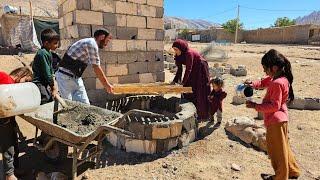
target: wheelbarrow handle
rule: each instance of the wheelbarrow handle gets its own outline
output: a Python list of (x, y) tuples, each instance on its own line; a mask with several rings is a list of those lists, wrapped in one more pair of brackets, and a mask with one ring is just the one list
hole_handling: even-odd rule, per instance
[(134, 133), (132, 133), (128, 131), (122, 129), (109, 125), (104, 125), (103, 127), (108, 131), (117, 133), (121, 133), (125, 135), (127, 135), (131, 137), (134, 137)]

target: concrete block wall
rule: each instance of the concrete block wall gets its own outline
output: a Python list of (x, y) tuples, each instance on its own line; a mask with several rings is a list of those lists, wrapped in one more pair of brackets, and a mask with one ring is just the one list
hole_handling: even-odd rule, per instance
[(280, 44), (308, 44), (309, 36), (309, 32), (312, 27), (311, 25), (296, 25), (294, 26), (283, 27), (277, 28), (270, 28), (254, 30), (244, 31), (244, 40), (248, 43), (259, 43)]
[[(164, 43), (163, 0), (59, 0), (59, 25), (61, 36), (61, 49), (66, 50), (71, 44), (80, 39), (92, 36), (95, 30), (99, 28), (106, 28), (112, 33), (113, 39), (108, 46), (104, 50), (100, 50), (101, 64), (110, 82), (122, 84), (129, 83), (146, 83), (160, 81), (164, 81), (164, 60), (163, 55)], [(89, 67), (84, 74), (83, 77), (87, 91), (91, 91), (89, 98), (96, 105), (97, 97), (90, 97), (95, 91), (102, 90), (103, 86), (99, 82)], [(101, 102), (97, 104), (102, 106), (106, 102)]]

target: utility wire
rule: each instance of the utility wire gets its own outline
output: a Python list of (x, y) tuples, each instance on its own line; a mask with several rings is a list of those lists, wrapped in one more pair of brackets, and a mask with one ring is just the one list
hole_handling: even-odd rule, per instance
[(267, 9), (255, 8), (243, 6), (239, 6), (246, 9), (248, 9), (260, 11), (270, 11), (274, 12), (276, 11), (280, 11), (284, 12), (282, 11), (293, 12), (305, 12), (309, 11), (307, 12), (313, 11), (317, 11), (315, 10), (303, 10), (299, 9), (301, 10), (295, 9), (296, 10), (292, 9), (291, 10), (289, 9)]
[(235, 8), (227, 9), (225, 10), (212, 15), (204, 17), (204, 18), (208, 18), (220, 15), (224, 14), (231, 11), (233, 11), (238, 7), (233, 7)]

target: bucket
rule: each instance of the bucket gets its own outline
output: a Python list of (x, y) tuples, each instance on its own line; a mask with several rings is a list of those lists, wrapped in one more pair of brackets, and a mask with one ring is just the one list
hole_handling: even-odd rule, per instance
[(23, 114), (28, 113), (34, 111), (40, 106), (41, 98), (40, 92), (38, 88), (34, 83), (28, 82), (27, 83), (23, 83), (11, 84), (0, 85), (0, 118), (4, 118)]

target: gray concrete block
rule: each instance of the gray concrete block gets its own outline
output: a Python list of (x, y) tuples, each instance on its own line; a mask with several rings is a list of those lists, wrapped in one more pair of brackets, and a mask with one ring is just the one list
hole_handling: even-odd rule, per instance
[(156, 55), (156, 60), (159, 61), (164, 61), (164, 56), (163, 51), (160, 51), (156, 52), (156, 53), (155, 57)]
[(294, 100), (288, 103), (288, 108), (301, 110), (305, 109), (306, 103), (305, 99), (299, 98), (295, 98)]
[(117, 27), (117, 39), (128, 40), (137, 39), (138, 32), (138, 28), (128, 27)]
[(92, 34), (91, 29), (91, 25), (85, 25), (79, 24), (78, 27), (78, 33), (80, 38), (85, 38), (92, 37), (91, 34)]
[(320, 110), (320, 99), (318, 98), (305, 98), (305, 103), (306, 101), (305, 105), (305, 109), (308, 110)]
[(159, 18), (163, 18), (164, 12), (164, 8), (162, 7), (156, 7), (156, 17)]
[(165, 32), (164, 30), (156, 30), (156, 40), (164, 41), (162, 40), (164, 40)]
[(134, 138), (144, 140), (145, 138), (145, 129), (144, 125), (139, 122), (131, 122), (130, 124), (129, 122), (128, 130), (133, 133), (135, 134)]
[(241, 76), (246, 76), (247, 74), (247, 70), (246, 69), (238, 68), (236, 69), (231, 69), (230, 72), (233, 76), (238, 76), (236, 77)]
[(132, 75), (120, 76), (119, 77), (119, 82), (120, 84), (135, 83), (139, 83), (139, 75), (137, 74), (130, 74)]
[(78, 0), (76, 1), (77, 5), (77, 10), (90, 10), (91, 8), (91, 4), (89, 0)]
[(126, 138), (125, 144), (125, 148), (127, 152), (132, 152), (141, 153), (152, 154), (156, 153), (156, 145), (157, 145), (156, 141), (140, 140), (138, 140), (130, 138)]
[(111, 34), (111, 35), (116, 36), (116, 27), (114, 26), (104, 26), (96, 25), (92, 25), (92, 36), (91, 34), (92, 38), (94, 36), (94, 32), (99, 29), (103, 28), (108, 30)]
[(244, 97), (234, 96), (232, 100), (232, 104), (237, 105), (245, 104), (246, 100)]
[(118, 63), (118, 54), (117, 52), (113, 52), (100, 50), (99, 55), (100, 55), (101, 63), (101, 64), (105, 63), (106, 64), (114, 64)]
[(194, 117), (190, 117), (188, 118), (183, 120), (183, 122), (182, 126), (184, 130), (189, 131), (195, 128), (196, 126), (196, 119)]
[(117, 24), (117, 19), (115, 14), (113, 13), (103, 13), (103, 25), (108, 26), (116, 26)]
[(164, 61), (150, 61), (152, 62), (147, 62), (148, 67), (146, 68), (148, 68), (148, 72), (154, 73), (155, 72), (160, 72), (164, 71)]
[(130, 63), (137, 62), (138, 54), (137, 52), (117, 52), (118, 59), (118, 63), (122, 64), (126, 63)]
[(138, 57), (138, 61), (140, 62), (144, 62), (153, 61), (155, 60), (155, 53), (153, 52), (141, 52), (137, 53)]
[(192, 142), (195, 140), (196, 136), (196, 130), (194, 129), (191, 130), (181, 135), (178, 139), (178, 147), (181, 148), (187, 146)]
[(136, 62), (128, 64), (129, 74), (140, 74), (147, 73), (148, 71), (148, 66), (147, 62)]
[(165, 80), (165, 72), (157, 72), (156, 75), (156, 81), (159, 82), (164, 82)]
[(156, 152), (159, 153), (168, 151), (176, 147), (177, 147), (178, 143), (178, 139), (176, 138), (170, 138), (172, 139), (157, 140)]

